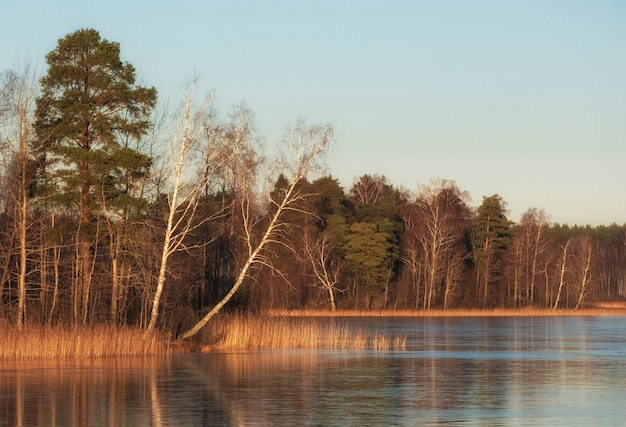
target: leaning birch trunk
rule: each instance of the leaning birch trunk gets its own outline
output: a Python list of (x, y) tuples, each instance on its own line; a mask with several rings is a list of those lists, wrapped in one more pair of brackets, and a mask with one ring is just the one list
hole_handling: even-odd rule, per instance
[(564, 279), (566, 268), (566, 260), (568, 248), (571, 241), (572, 240), (568, 240), (563, 248), (563, 258), (561, 266), (559, 286), (555, 302), (553, 307), (553, 311), (557, 309), (559, 304), (562, 290), (565, 282)]
[(185, 339), (196, 335), (206, 324), (211, 318), (215, 316), (236, 293), (248, 275), (251, 267), (256, 264), (267, 264), (263, 252), (267, 245), (272, 242), (277, 242), (278, 235), (285, 224), (281, 218), (286, 211), (293, 209), (301, 210), (294, 205), (305, 197), (297, 189), (299, 185), (315, 167), (316, 163), (326, 150), (333, 136), (333, 130), (331, 125), (306, 127), (304, 121), (299, 121), (293, 129), (287, 131), (286, 141), (292, 150), (289, 154), (294, 155), (292, 166), (291, 182), (282, 199), (274, 202), (276, 209), (257, 244), (253, 243), (253, 229), (254, 223), (250, 211), (250, 193), (244, 195), (241, 204), (245, 242), (248, 248), (246, 260), (243, 264), (231, 289), (207, 314), (190, 329), (180, 335), (179, 339)]
[[(219, 312), (230, 299), (234, 296), (246, 277), (251, 266), (255, 263), (259, 261), (259, 253), (271, 239), (277, 226), (280, 213), (285, 209), (282, 203), (279, 208), (272, 218), (272, 219), (262, 238), (258, 244), (254, 249), (250, 248), (247, 259), (241, 269), (233, 286), (227, 294), (198, 322), (189, 330), (181, 335), (179, 339), (185, 339), (197, 334), (212, 317)], [(252, 230), (247, 230), (248, 236)], [(249, 207), (243, 207), (245, 211)], [(291, 187), (290, 192), (294, 189)]]
[(591, 265), (592, 253), (592, 247), (588, 237), (583, 241), (583, 248), (587, 251), (585, 262), (582, 268), (582, 273), (580, 289), (579, 296), (576, 304), (575, 309), (577, 309), (582, 305), (586, 290), (589, 280), (589, 273)]

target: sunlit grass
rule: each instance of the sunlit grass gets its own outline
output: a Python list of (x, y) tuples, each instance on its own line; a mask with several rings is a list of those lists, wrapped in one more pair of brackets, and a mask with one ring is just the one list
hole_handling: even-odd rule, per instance
[(82, 358), (112, 356), (128, 356), (167, 353), (167, 342), (163, 337), (155, 333), (146, 334), (143, 330), (103, 325), (80, 327), (29, 325), (25, 325), (21, 330), (5, 321), (0, 319), (0, 360), (23, 360), (41, 358)]
[[(346, 310), (333, 312), (321, 310), (305, 310), (272, 312), (265, 315), (233, 314), (220, 314), (208, 324), (202, 334), (203, 350), (305, 349), (400, 351), (405, 350), (407, 337), (401, 335), (393, 336), (369, 333), (365, 327), (320, 320), (321, 317), (465, 317), (508, 316), (528, 317), (533, 316), (625, 316), (626, 310), (623, 304), (606, 303), (592, 308), (576, 310), (537, 308), (505, 309), (461, 309), (418, 311), (410, 310), (378, 310), (374, 311)], [(21, 330), (5, 320), (0, 319), (0, 360), (24, 360), (42, 358), (90, 358), (108, 356), (128, 356), (160, 354), (172, 351), (168, 339), (157, 333), (147, 334), (141, 329), (103, 325), (81, 327), (32, 325), (27, 323)], [(184, 351), (192, 347), (181, 345), (178, 351)]]
[(485, 309), (453, 309), (443, 310), (439, 309), (425, 310), (343, 310), (333, 311), (303, 309), (305, 310), (272, 311), (268, 314), (273, 316), (286, 317), (491, 317), (505, 317), (562, 316), (626, 316), (626, 308), (622, 305), (600, 305), (596, 307), (583, 309), (559, 309), (527, 307), (516, 309), (501, 308)]
[(204, 350), (247, 350), (270, 349), (322, 349), (345, 350), (363, 350), (370, 349), (379, 351), (404, 350), (406, 346), (406, 337), (398, 336), (389, 336), (382, 334), (368, 334), (364, 328), (320, 321), (319, 319), (304, 317), (259, 316), (242, 314), (224, 314), (214, 319), (206, 328), (203, 334)]

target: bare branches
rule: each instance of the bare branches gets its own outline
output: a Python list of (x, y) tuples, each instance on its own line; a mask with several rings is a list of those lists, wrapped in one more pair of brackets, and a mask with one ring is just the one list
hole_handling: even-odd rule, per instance
[(29, 199), (29, 188), (33, 179), (31, 163), (32, 154), (29, 148), (32, 136), (32, 127), (37, 93), (36, 76), (28, 60), (17, 73), (7, 73), (0, 95), (0, 116), (4, 116), (0, 130), (0, 145), (7, 150), (5, 159), (9, 164), (3, 169), (12, 175), (10, 184), (6, 182), (9, 189), (9, 198), (13, 208), (12, 213), (15, 220), (13, 232), (17, 235), (19, 243), (18, 304), (18, 311), (16, 316), (18, 329), (22, 327), (26, 316), (26, 287), (27, 265), (30, 249), (27, 242)]
[(466, 203), (468, 199), (467, 193), (460, 191), (454, 182), (445, 180), (431, 181), (430, 186), (421, 186), (419, 194), (415, 201), (412, 214), (406, 219), (409, 241), (406, 246), (414, 253), (409, 258), (405, 259), (405, 263), (418, 263), (413, 268), (414, 272), (419, 267), (424, 277), (424, 309), (430, 309), (434, 298), (439, 293), (438, 284), (443, 284), (444, 308), (448, 305), (449, 297), (462, 273), (462, 261), (468, 256), (464, 240), (469, 223), (469, 209)]
[(334, 129), (331, 124), (321, 125), (322, 124), (308, 126), (304, 120), (300, 119), (293, 125), (286, 128), (285, 135), (282, 142), (283, 148), (280, 152), (280, 159), (283, 173), (290, 182), (297, 182), (313, 175), (322, 173), (324, 169), (325, 154), (333, 140), (334, 136)]
[(350, 196), (353, 199), (365, 205), (374, 205), (383, 193), (386, 185), (386, 178), (383, 176), (378, 176), (364, 175), (355, 182), (352, 188)]
[(332, 311), (336, 311), (335, 292), (340, 292), (343, 290), (335, 286), (339, 283), (340, 273), (343, 265), (339, 262), (335, 262), (330, 258), (335, 246), (327, 234), (323, 234), (313, 243), (306, 242), (304, 247), (305, 255), (313, 269), (313, 273), (320, 287), (328, 293)]
[[(164, 238), (157, 285), (153, 299), (150, 321), (146, 330), (151, 331), (155, 326), (159, 311), (161, 297), (165, 284), (168, 260), (171, 255), (183, 247), (183, 241), (192, 231), (220, 214), (209, 215), (197, 221), (196, 212), (200, 197), (215, 173), (219, 168), (218, 163), (214, 162), (214, 157), (211, 146), (199, 147), (200, 142), (212, 140), (206, 137), (212, 127), (214, 114), (210, 103), (205, 103), (198, 110), (194, 109), (194, 90), (198, 79), (194, 79), (188, 90), (183, 108), (179, 111), (171, 139), (171, 146), (172, 154), (168, 177), (170, 181), (168, 187), (171, 191), (168, 195), (168, 214), (164, 234)], [(200, 167), (199, 179), (187, 173), (189, 169), (193, 170), (194, 156), (198, 152), (202, 153), (202, 163)]]
[(243, 227), (243, 237), (247, 251), (247, 256), (231, 289), (196, 325), (181, 335), (181, 339), (188, 338), (198, 333), (202, 328), (235, 294), (248, 275), (252, 266), (266, 264), (264, 253), (269, 245), (276, 241), (286, 223), (283, 217), (288, 210), (293, 209), (304, 196), (298, 189), (301, 182), (306, 179), (309, 173), (314, 173), (320, 170), (322, 158), (333, 137), (333, 128), (329, 125), (307, 127), (303, 121), (298, 121), (294, 127), (288, 127), (287, 132), (283, 141), (290, 151), (281, 151), (281, 157), (284, 174), (288, 174), (291, 181), (281, 194), (279, 198), (271, 200), (274, 205), (274, 209), (270, 216), (266, 226), (257, 232), (260, 237), (258, 241), (254, 239), (256, 222), (251, 214), (250, 207), (253, 194), (249, 192), (245, 193), (241, 203)]

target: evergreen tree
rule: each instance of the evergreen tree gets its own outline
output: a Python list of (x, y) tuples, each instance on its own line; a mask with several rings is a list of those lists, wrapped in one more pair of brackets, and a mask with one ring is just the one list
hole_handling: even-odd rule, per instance
[(336, 310), (335, 293), (339, 292), (343, 293), (346, 288), (344, 269), (344, 248), (349, 231), (347, 219), (346, 196), (338, 181), (330, 176), (324, 176), (311, 183), (310, 188), (314, 235), (310, 242), (305, 248), (311, 268), (315, 286), (322, 290), (322, 293), (328, 295), (332, 311)]
[(343, 190), (338, 181), (330, 176), (326, 176), (315, 180), (310, 186), (311, 200), (317, 233), (327, 235), (337, 251), (337, 255), (341, 253), (341, 248), (344, 244), (349, 228), (347, 224), (347, 216), (346, 197)]
[(473, 241), (474, 259), (477, 271), (477, 281), (480, 300), (483, 306), (487, 306), (490, 290), (490, 286), (503, 272), (502, 258), (507, 246), (511, 243), (512, 239), (510, 231), (511, 223), (506, 216), (505, 203), (500, 195), (496, 194), (488, 197), (483, 197), (483, 202), (478, 208), (474, 223)]
[[(350, 212), (349, 216), (350, 230), (345, 247), (345, 258), (357, 286), (362, 285), (365, 289), (367, 307), (371, 298), (377, 298), (382, 292), (384, 296), (383, 306), (387, 306), (391, 282), (397, 272), (399, 261), (399, 243), (403, 228), (402, 219), (400, 213), (405, 200), (400, 192), (387, 182), (386, 177), (365, 175), (356, 181), (350, 192), (348, 199)], [(375, 270), (367, 271), (368, 266), (372, 266)], [(367, 239), (373, 239), (370, 243)]]
[(380, 227), (373, 223), (359, 222), (351, 225), (345, 248), (346, 253), (345, 258), (353, 275), (356, 285), (364, 289), (365, 308), (369, 310), (371, 300), (384, 292), (389, 282), (392, 272), (394, 237), (385, 230), (384, 225)]
[(128, 63), (120, 61), (120, 44), (102, 39), (95, 29), (81, 29), (60, 39), (56, 48), (46, 56), (49, 71), (41, 80), (42, 94), (37, 101), (36, 118), (37, 144), (46, 151), (40, 162), (55, 183), (54, 192), (57, 200), (78, 211), (78, 228), (76, 232), (78, 275), (74, 293), (74, 320), (86, 321), (91, 279), (91, 243), (95, 238), (94, 224), (108, 200), (124, 200), (123, 194), (128, 193), (129, 173), (144, 173), (151, 162), (148, 158), (122, 142), (139, 139), (149, 131), (151, 125), (149, 116), (156, 103), (156, 89), (139, 86), (135, 80), (135, 68)]

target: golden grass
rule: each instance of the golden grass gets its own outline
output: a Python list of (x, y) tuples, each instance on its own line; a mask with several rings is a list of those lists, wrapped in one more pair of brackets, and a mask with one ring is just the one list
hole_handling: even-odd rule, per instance
[(320, 321), (320, 319), (302, 317), (298, 318), (275, 316), (260, 316), (241, 314), (225, 314), (216, 318), (208, 324), (203, 335), (203, 340), (206, 344), (202, 351), (219, 350), (294, 349), (322, 349), (345, 350), (360, 350), (371, 349), (379, 351), (404, 350), (406, 345), (406, 337), (391, 337), (381, 334), (366, 334), (361, 328)]
[(320, 321), (322, 317), (484, 317), (581, 316), (626, 316), (625, 306), (598, 306), (594, 308), (575, 310), (540, 308), (500, 309), (460, 309), (417, 311), (411, 310), (379, 310), (375, 311), (349, 310), (332, 311), (316, 310), (272, 311), (260, 316), (240, 314), (222, 314), (207, 325), (203, 337), (203, 351), (221, 350), (292, 349), (337, 349), (350, 350), (371, 349), (377, 351), (401, 351), (406, 349), (406, 336), (390, 336), (382, 334), (368, 334), (358, 327)]
[(300, 310), (280, 311), (276, 310), (267, 313), (272, 316), (285, 317), (500, 317), (567, 316), (626, 316), (626, 308), (622, 305), (598, 304), (596, 307), (576, 310), (568, 309), (533, 308), (535, 307), (512, 309), (501, 308), (487, 309), (453, 309), (443, 310), (439, 309), (427, 310), (339, 310), (334, 312), (325, 310), (312, 310), (308, 309)]
[(155, 354), (168, 352), (166, 340), (161, 336), (155, 333), (146, 334), (143, 330), (121, 327), (115, 327), (104, 325), (81, 327), (26, 325), (20, 330), (5, 321), (0, 321), (0, 360), (23, 360), (41, 358), (88, 358), (110, 356), (129, 356)]

